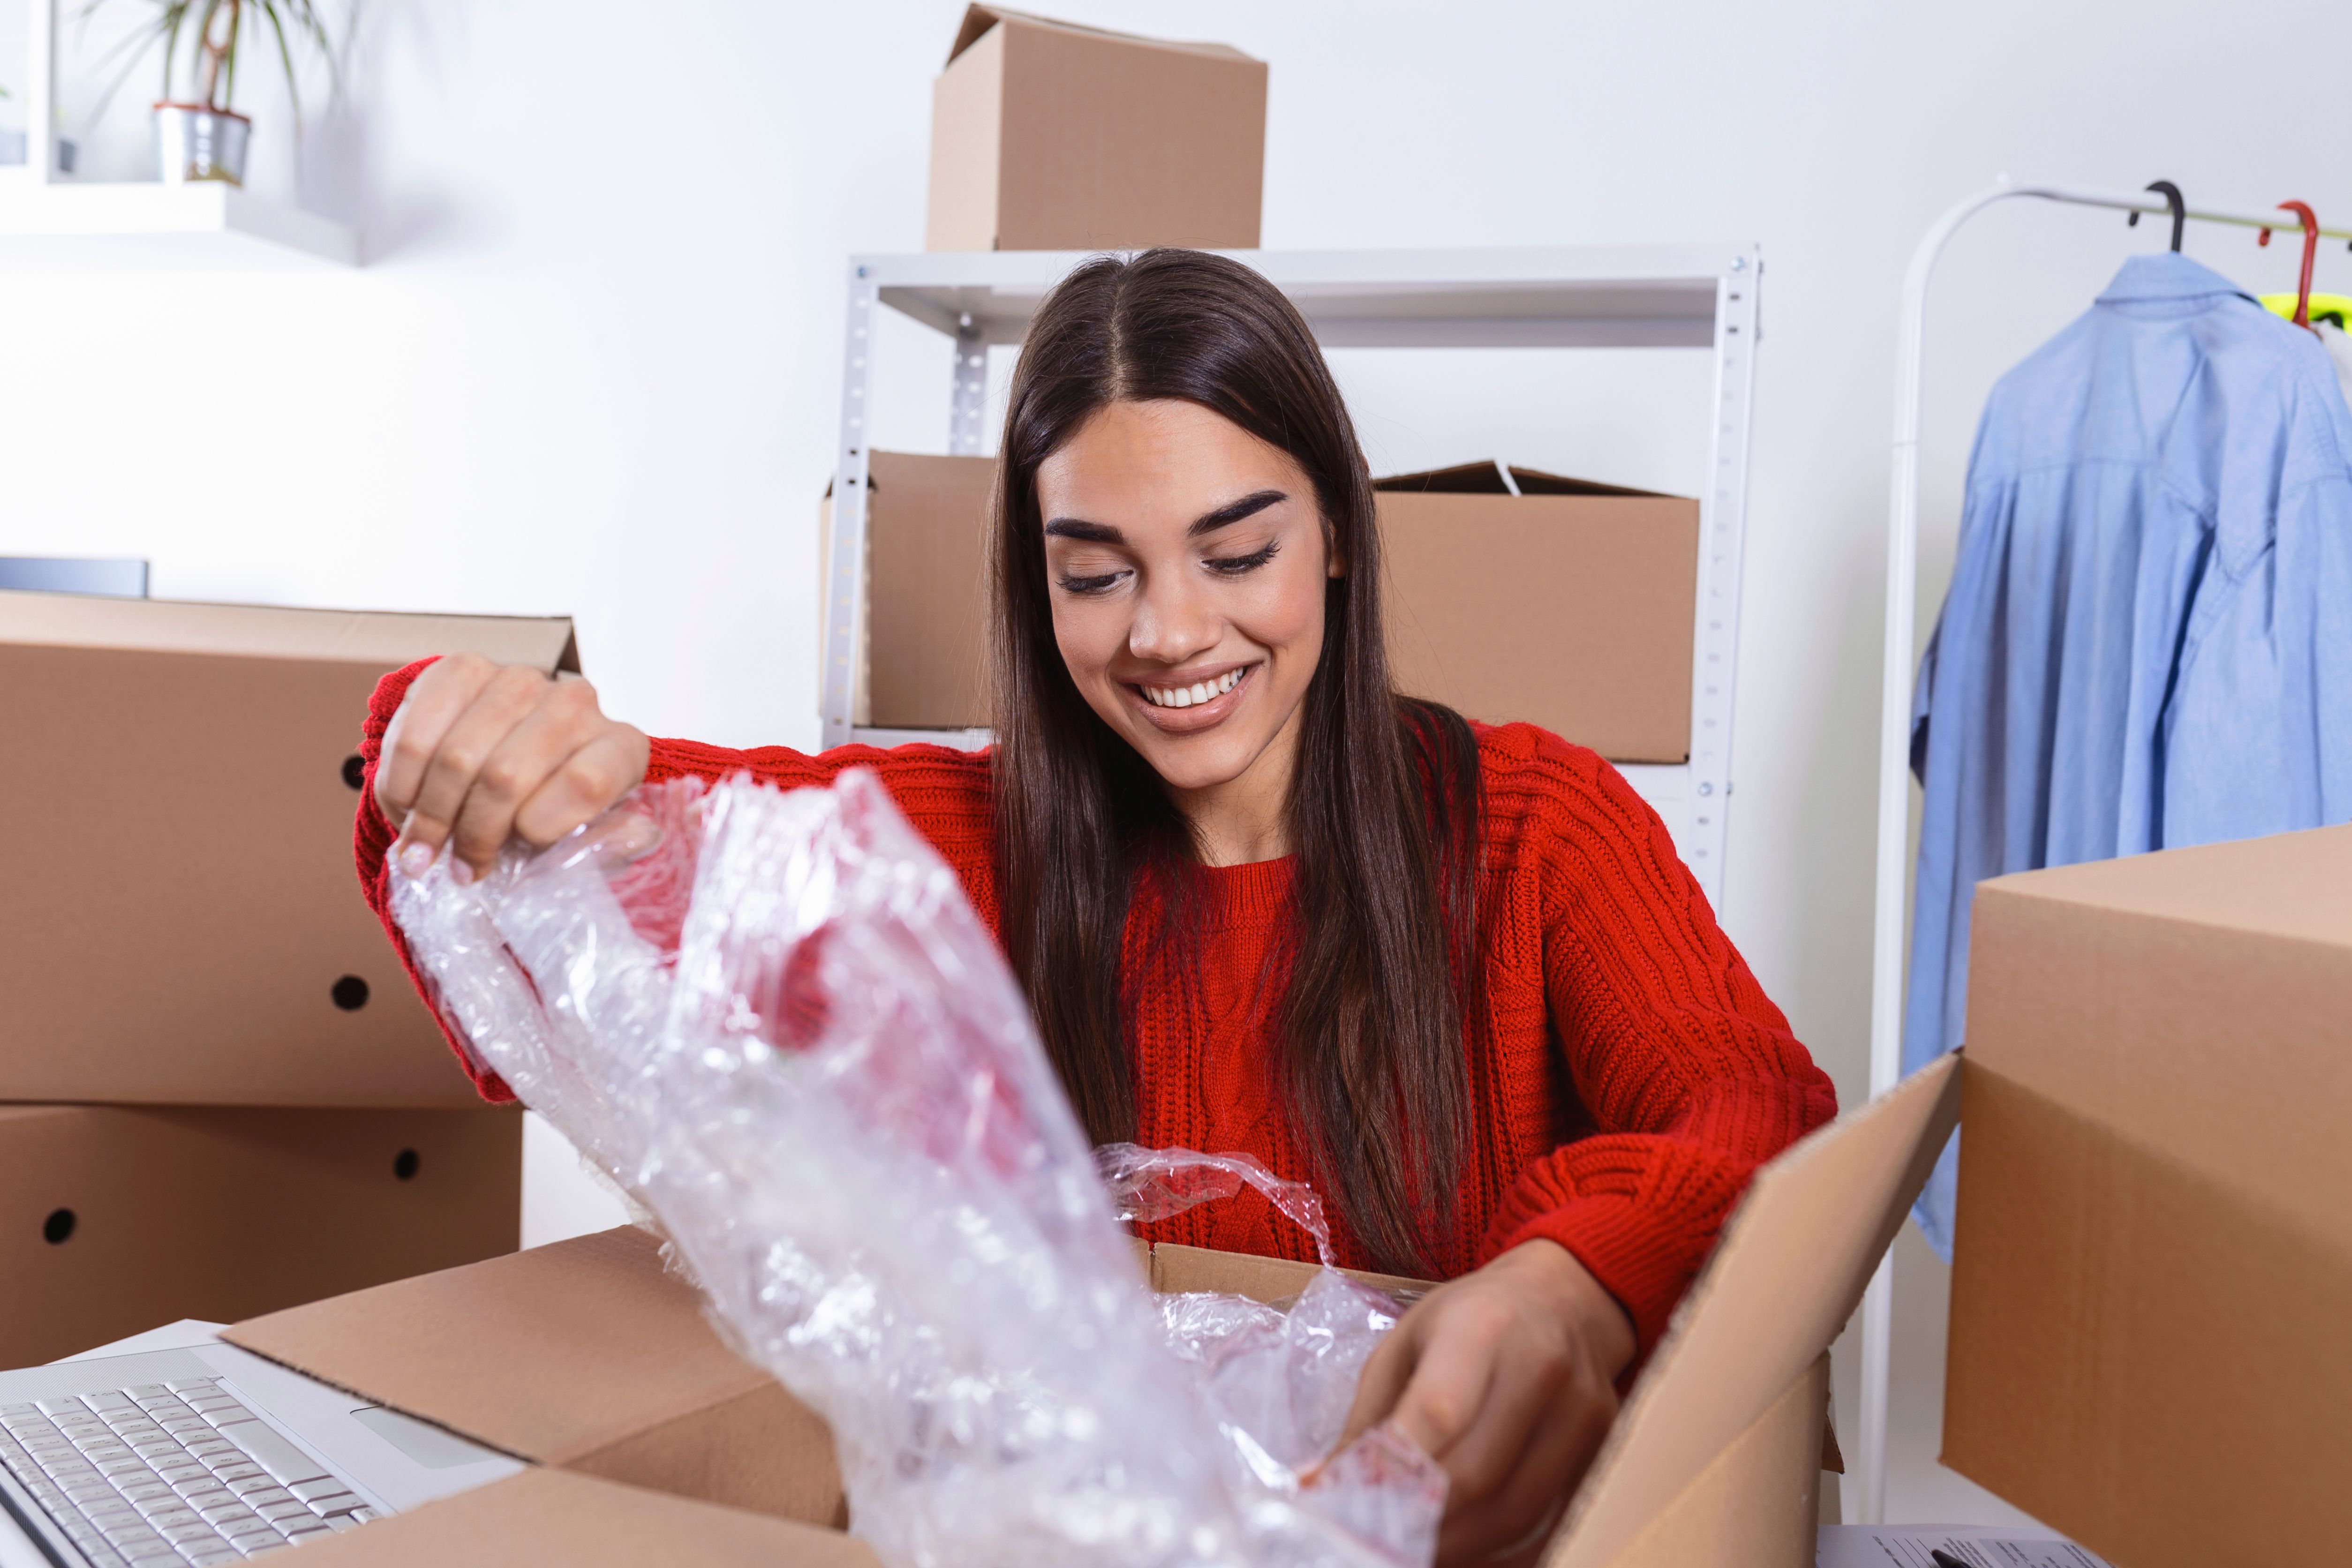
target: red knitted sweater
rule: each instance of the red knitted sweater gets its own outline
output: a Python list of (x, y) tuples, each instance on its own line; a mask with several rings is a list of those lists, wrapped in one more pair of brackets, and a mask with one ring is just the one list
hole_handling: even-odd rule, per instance
[[(1448, 1277), (1466, 1271), (1518, 1242), (1543, 1237), (1565, 1246), (1628, 1310), (1646, 1356), (1756, 1166), (1835, 1112), (1834, 1091), (1724, 935), (1659, 819), (1609, 763), (1530, 724), (1477, 728), (1486, 799), (1481, 903), (1490, 931), (1486, 970), (1465, 1033), (1474, 1103)], [(1284, 932), (1288, 859), (1208, 869), (1207, 929), (1199, 933), (1200, 972), (1182, 995), (1141, 997), (1132, 1028), (1139, 1144), (1250, 1152), (1290, 1180), (1309, 1177), (1275, 1087), (1272, 1002), (1257, 983)], [(853, 764), (877, 770), (899, 806), (957, 872), (984, 921), (998, 921), (987, 755), (926, 745), (844, 748), (813, 756), (777, 747), (739, 752), (682, 741), (654, 741), (649, 779), (747, 772), (786, 787), (823, 784)], [(1312, 1242), (1254, 1192), (1142, 1228), (1151, 1239), (1311, 1260)], [(385, 677), (375, 691), (362, 745), (369, 773), (355, 836), (360, 879), (379, 915), (388, 909), (386, 852), (394, 834), (373, 804), (373, 779), (383, 732), (420, 665)], [(1343, 1264), (1368, 1263), (1344, 1226), (1334, 1238)], [(494, 1077), (479, 1083), (488, 1098), (511, 1098)]]

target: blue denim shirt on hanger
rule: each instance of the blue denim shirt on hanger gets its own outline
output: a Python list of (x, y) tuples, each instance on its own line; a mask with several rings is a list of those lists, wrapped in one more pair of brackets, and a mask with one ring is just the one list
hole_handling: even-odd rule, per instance
[[(2000, 381), (1987, 405), (1970, 464), (1954, 578), (1916, 684), (1911, 759), (1925, 787), (1904, 1045), (1906, 1071), (1963, 1042), (1970, 898), (1978, 880), (2004, 873), (2352, 820), (2352, 416), (2318, 340), (2265, 310), (2220, 275), (2176, 253), (2134, 256), (2088, 311)], [(1949, 1259), (1956, 1149), (1947, 1150), (1914, 1214), (1936, 1250)]]

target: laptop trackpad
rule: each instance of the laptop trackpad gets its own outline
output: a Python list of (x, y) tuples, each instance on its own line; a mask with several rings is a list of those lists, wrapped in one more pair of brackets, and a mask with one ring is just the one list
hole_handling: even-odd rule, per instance
[(475, 1445), (439, 1427), (382, 1406), (371, 1406), (353, 1410), (353, 1418), (383, 1438), (421, 1467), (438, 1470), (499, 1458), (497, 1451)]

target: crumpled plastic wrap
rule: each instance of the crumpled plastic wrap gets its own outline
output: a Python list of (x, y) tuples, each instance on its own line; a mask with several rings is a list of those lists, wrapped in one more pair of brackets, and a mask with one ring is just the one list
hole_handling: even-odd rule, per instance
[(866, 773), (849, 771), (832, 789), (782, 792), (747, 778), (649, 785), (547, 852), (509, 849), (488, 877), (460, 887), (441, 861), (420, 879), (394, 878), (394, 912), (444, 1015), (468, 1049), (654, 1217), (732, 1343), (831, 1422), (856, 1532), (889, 1564), (1421, 1568), (1431, 1561), (1445, 1479), (1433, 1460), (1386, 1426), (1331, 1455), (1364, 1361), (1398, 1307), (1327, 1267), (1286, 1312), (1233, 1298), (1150, 1295), (1117, 1218), (1155, 1216), (1255, 1184), (1329, 1249), (1315, 1196), (1239, 1157), (1088, 1147), (1038, 1042), (1023, 996), (954, 877)]

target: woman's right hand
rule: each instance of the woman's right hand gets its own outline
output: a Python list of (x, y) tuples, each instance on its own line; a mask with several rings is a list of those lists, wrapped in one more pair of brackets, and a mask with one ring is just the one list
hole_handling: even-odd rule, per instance
[(593, 686), (580, 679), (555, 680), (530, 665), (499, 666), (476, 653), (441, 658), (419, 674), (386, 731), (374, 781), (375, 801), (398, 835), (390, 853), (393, 865), (410, 876), (422, 876), (446, 844), (453, 844), (452, 875), (462, 883), (486, 871), (509, 836), (544, 847), (591, 819), (644, 781), (650, 746), (643, 731), (603, 715)]

